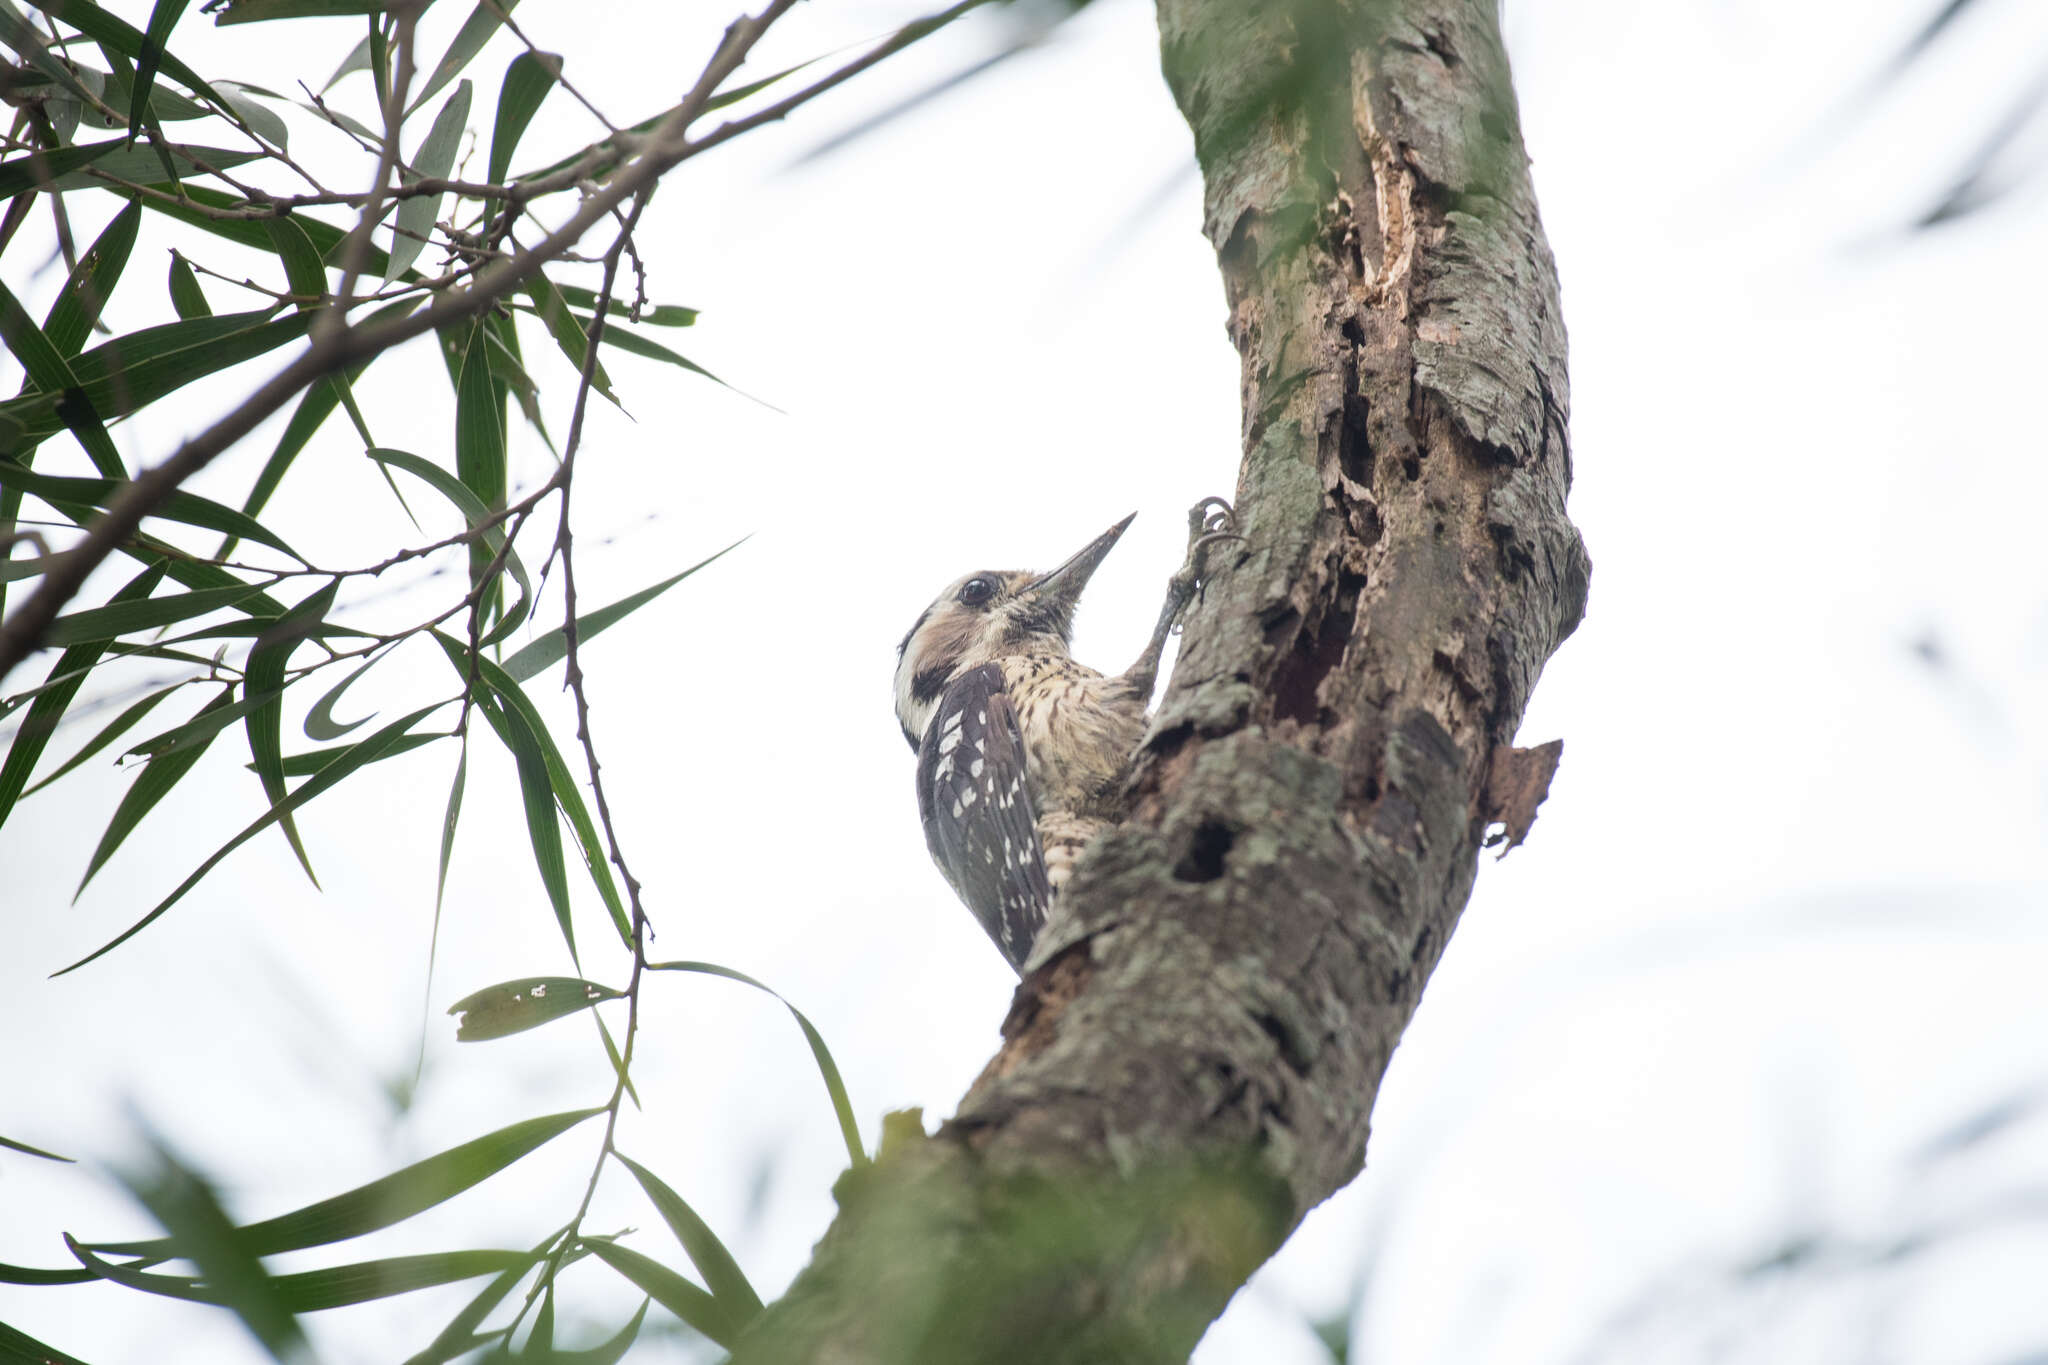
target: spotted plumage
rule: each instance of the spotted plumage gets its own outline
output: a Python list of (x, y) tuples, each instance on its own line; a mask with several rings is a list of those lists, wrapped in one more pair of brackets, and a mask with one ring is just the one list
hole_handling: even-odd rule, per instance
[(1208, 542), (1231, 536), (1204, 523), (1212, 498), (1191, 513), (1190, 562), (1175, 576), (1151, 642), (1130, 670), (1108, 677), (1073, 660), (1068, 651), (1073, 615), (1084, 586), (1129, 524), (1129, 516), (1049, 574), (984, 571), (958, 579), (923, 612), (899, 646), (895, 683), (896, 713), (905, 738), (918, 755), (917, 788), (927, 843), (936, 865), (1009, 961), (1020, 972), (1060, 890), (1090, 839), (1122, 817), (1125, 770), (1144, 730), (1145, 713), (1166, 639), (1192, 593), (1202, 549)]

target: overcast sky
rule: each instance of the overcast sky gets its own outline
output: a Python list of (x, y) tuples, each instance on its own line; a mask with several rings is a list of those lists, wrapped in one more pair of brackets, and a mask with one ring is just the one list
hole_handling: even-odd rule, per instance
[[(1377, 1105), (1368, 1173), (1319, 1211), (1210, 1332), (1200, 1365), (1324, 1361), (1305, 1320), (1341, 1312), (1370, 1264), (1355, 1358), (1428, 1365), (1661, 1359), (2003, 1365), (2048, 1346), (2039, 1282), (2048, 1226), (2016, 1215), (2048, 1183), (2048, 1125), (2035, 1110), (1944, 1159), (1924, 1148), (1969, 1115), (2047, 1087), (2042, 535), (2048, 464), (2035, 423), (2048, 301), (2038, 183), (1939, 231), (1906, 232), (2048, 58), (2048, 8), (1988, 0), (1906, 80), (1858, 99), (1933, 0), (1524, 0), (1506, 16), (1524, 125), (1571, 328), (1576, 516), (1595, 563), (1590, 612), (1537, 688), (1523, 742), (1565, 739), (1564, 764), (1528, 846), (1487, 866)], [(1048, 567), (1133, 509), (1141, 514), (1085, 599), (1075, 651), (1108, 670), (1135, 655), (1180, 552), (1183, 508), (1235, 484), (1238, 386), (1186, 134), (1159, 78), (1149, 9), (1103, 0), (1039, 48), (822, 159), (798, 160), (837, 131), (974, 59), (1011, 30), (992, 15), (670, 178), (642, 227), (653, 298), (704, 310), (673, 343), (753, 399), (633, 358), (607, 359), (630, 417), (595, 405), (577, 492), (581, 591), (604, 602), (752, 538), (588, 650), (595, 727), (622, 840), (657, 927), (655, 956), (718, 961), (765, 979), (811, 1015), (835, 1049), (870, 1144), (886, 1109), (947, 1113), (994, 1047), (1013, 978), (928, 862), (888, 690), (895, 643), (934, 591), (973, 567)], [(97, 763), (25, 804), (0, 833), (0, 1133), (82, 1158), (75, 1170), (0, 1153), (0, 1262), (65, 1265), (60, 1230), (99, 1240), (152, 1230), (103, 1172), (152, 1123), (250, 1220), (298, 1206), (520, 1118), (602, 1102), (607, 1068), (582, 1021), (459, 1048), (443, 1009), (485, 983), (572, 969), (532, 867), (509, 760), (478, 745), (429, 988), (437, 825), (456, 754), (430, 745), (321, 800), (300, 821), (325, 892), (309, 887), (281, 838), (256, 839), (133, 944), (58, 982), (44, 978), (133, 921), (264, 805), (231, 735), (71, 905), (80, 872), (131, 772)], [(623, 1149), (661, 1172), (725, 1236), (764, 1295), (786, 1284), (827, 1222), (843, 1149), (799, 1033), (774, 1001), (722, 982), (652, 980)], [(621, 122), (661, 108), (730, 16), (710, 6), (538, 3), (516, 17)], [(99, 1287), (0, 1290), (0, 1318), (96, 1364), (255, 1358), (226, 1315)], [(457, 1246), (528, 1247), (574, 1211), (597, 1139), (594, 1128), (417, 1222), (282, 1268)], [(272, 503), (280, 526), (316, 562), (369, 562), (411, 532), (345, 424), (332, 425)], [(446, 461), (453, 410), (431, 350), (417, 346), (360, 387), (379, 441)], [(458, 1286), (308, 1320), (325, 1360), (370, 1363), (418, 1348), (475, 1288)], [(192, 64), (274, 87), (326, 75), (268, 25), (212, 31), (195, 11), (179, 33)], [(880, 2), (804, 6), (747, 68), (766, 72), (888, 28), (912, 11)], [(271, 358), (115, 429), (131, 467), (155, 462), (276, 364)], [(445, 661), (420, 648), (367, 675), (342, 713), (394, 716), (450, 689)], [(146, 217), (115, 325), (161, 320), (169, 235)], [(638, 1302), (609, 1271), (575, 1269), (562, 1313), (589, 1344)], [(635, 1192), (607, 1179), (587, 1226), (679, 1259)], [(200, 490), (238, 504), (277, 435), (274, 421), (207, 473)], [(624, 984), (596, 899), (577, 891), (584, 974)], [(585, 142), (591, 128), (557, 95), (519, 162)], [(1855, 1269), (1855, 1246), (1960, 1225), (1878, 1272)], [(1821, 1234), (1807, 1274), (1735, 1276), (1793, 1239)], [(398, 623), (425, 598), (382, 585), (362, 610)], [(562, 432), (571, 373), (551, 354), (538, 363)], [(21, 285), (26, 235), (6, 275), (38, 311), (62, 272)], [(515, 47), (501, 41), (472, 68), (483, 102)], [(531, 684), (566, 743), (574, 729), (551, 679)], [(409, 1110), (386, 1097), (411, 1076), (425, 1027), (425, 1077)], [(514, 470), (544, 478), (546, 454), (522, 433)], [(468, 8), (446, 3), (427, 28), (433, 48)], [(341, 150), (301, 118), (293, 147)]]

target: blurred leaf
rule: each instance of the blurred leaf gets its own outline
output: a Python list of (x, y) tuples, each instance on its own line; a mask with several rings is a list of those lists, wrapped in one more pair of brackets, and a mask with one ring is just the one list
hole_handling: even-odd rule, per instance
[[(147, 762), (124, 796), (89, 861), (88, 866), (73, 897), (74, 902), (94, 876), (144, 817), (182, 780), (218, 735), (218, 727), (196, 730), (192, 742), (175, 748)], [(236, 691), (231, 684), (200, 710), (199, 719), (216, 716), (229, 705)]]
[(534, 738), (551, 792), (574, 831), (587, 871), (606, 906), (623, 943), (630, 948), (633, 943), (632, 926), (606, 860), (606, 852), (583, 799), (579, 785), (549, 733), (539, 712), (504, 668), (485, 657), (473, 656), (439, 631), (433, 632), (454, 665), (466, 678), (472, 661), (478, 677), (504, 704), (506, 717)]
[(858, 1169), (869, 1165), (869, 1159), (861, 1147), (858, 1128), (841, 1075), (820, 1033), (802, 1012), (760, 981), (729, 968), (706, 962), (677, 961), (648, 964), (648, 969), (711, 975), (741, 983), (772, 996), (788, 1009), (799, 1025), (810, 1047), (838, 1119), (852, 1166)]
[(337, 67), (321, 88), (322, 96), (346, 76), (369, 68), (371, 39), (365, 35)]
[(87, 1365), (87, 1363), (20, 1332), (4, 1323), (0, 1323), (0, 1365)]
[(4, 1148), (35, 1157), (67, 1164), (75, 1164), (74, 1159), (56, 1154), (0, 1135), (0, 1148)]
[(506, 67), (496, 108), (494, 132), (489, 157), (487, 178), (490, 183), (503, 184), (514, 151), (525, 130), (559, 77), (560, 59), (527, 51), (516, 56)]
[[(0, 163), (0, 199), (33, 190), (62, 190), (102, 188), (118, 192), (120, 188), (107, 178), (142, 185), (155, 185), (166, 180), (156, 144), (136, 146), (118, 138), (104, 142), (69, 146), (25, 155)], [(222, 171), (263, 158), (263, 153), (166, 142), (162, 151), (187, 165), (186, 175), (199, 173), (194, 158)]]
[(643, 1299), (642, 1303), (628, 1323), (609, 1339), (597, 1346), (582, 1350), (564, 1350), (557, 1348), (538, 1358), (533, 1357), (531, 1347), (521, 1356), (521, 1360), (534, 1359), (547, 1365), (613, 1365), (622, 1358), (634, 1343), (651, 1300)]
[(465, 734), (443, 815), (436, 884), (435, 917), (432, 942), (437, 946), (440, 915), (444, 899), (446, 882), (466, 784), (467, 738)]
[(216, 14), (216, 23), (221, 26), (288, 19), (323, 18), (381, 13), (385, 8), (385, 0), (228, 0), (227, 5)]
[(138, 130), (150, 121), (149, 98), (170, 34), (185, 10), (188, 0), (155, 0), (148, 22), (140, 55), (137, 59), (136, 78), (129, 108), (129, 139), (132, 143)]
[(211, 317), (212, 312), (194, 272), (183, 256), (173, 250), (169, 276), (169, 291), (173, 306), (180, 318), (186, 320)]
[(621, 1153), (615, 1153), (617, 1159), (631, 1171), (689, 1256), (710, 1291), (719, 1301), (736, 1329), (742, 1329), (762, 1311), (762, 1303), (729, 1251), (687, 1202), (649, 1170)]
[(96, 466), (104, 474), (112, 478), (126, 477), (124, 466), (96, 412), (81, 394), (73, 394), (79, 384), (64, 354), (54, 345), (6, 286), (0, 282), (0, 340), (4, 340), (34, 386), (43, 392), (60, 394), (56, 410)]
[[(257, 639), (249, 653), (244, 675), (244, 690), (259, 702), (248, 714), (245, 728), (252, 759), (267, 801), (274, 806), (286, 796), (281, 747), (282, 697), (290, 655), (322, 622), (333, 606), (339, 587), (338, 578), (319, 588)], [(290, 812), (280, 814), (277, 824), (316, 890), (320, 886)]]
[(0, 0), (0, 43), (14, 50), (23, 60), (83, 102), (90, 103), (92, 97), (71, 70), (47, 49), (45, 38), (36, 29), (33, 23), (9, 0)]
[[(459, 1145), (342, 1194), (239, 1229), (251, 1255), (266, 1256), (340, 1242), (402, 1222), (469, 1189), (586, 1120), (607, 1111), (600, 1107), (565, 1112), (521, 1121)], [(170, 1238), (87, 1245), (98, 1254), (160, 1260), (180, 1254)]]
[[(104, 640), (93, 640), (63, 651), (15, 734), (4, 761), (0, 766), (0, 827), (4, 825), (26, 784), (27, 780), (66, 710), (91, 668), (98, 663), (106, 647)], [(146, 600), (165, 574), (161, 566), (149, 567), (109, 598), (109, 609)]]
[[(79, 1268), (56, 1270), (0, 1264), (0, 1283), (38, 1286), (89, 1283), (96, 1278), (91, 1271)], [(0, 1352), (0, 1365), (14, 1365), (13, 1359)], [(44, 1365), (40, 1358), (31, 1357), (28, 1365)], [(5, 1324), (0, 1324), (0, 1334), (5, 1334)], [(0, 1335), (0, 1343), (4, 1343), (5, 1335)]]
[(102, 751), (136, 724), (165, 699), (186, 684), (181, 682), (161, 688), (129, 706), (62, 765), (23, 791), (24, 797), (52, 783)]
[(234, 587), (205, 589), (158, 598), (119, 601), (55, 618), (44, 638), (44, 644), (59, 645), (112, 639), (120, 635), (175, 623), (243, 602), (260, 590), (250, 585), (240, 584)]
[[(175, 491), (149, 513), (151, 517), (233, 534), (277, 549), (303, 564), (305, 560), (267, 528), (245, 514), (190, 492)], [(0, 460), (0, 487), (20, 490), (54, 504), (60, 501), (105, 508), (130, 485), (125, 477), (102, 479), (43, 475)]]
[[(279, 1287), (248, 1247), (207, 1181), (178, 1160), (161, 1142), (150, 1139), (154, 1159), (147, 1171), (122, 1175), (122, 1182), (165, 1228), (180, 1258), (196, 1264), (212, 1300), (230, 1308), (274, 1359), (296, 1365), (305, 1358), (307, 1345), (290, 1306), (284, 1300)], [(103, 1263), (66, 1238), (85, 1266), (112, 1279)]]
[(518, 1284), (525, 1275), (567, 1231), (566, 1227), (556, 1231), (533, 1248), (522, 1265), (508, 1267), (453, 1318), (427, 1347), (407, 1360), (404, 1365), (440, 1365), (472, 1350), (477, 1343), (473, 1339), (476, 1329), (490, 1313)]
[[(527, 1265), (527, 1259), (521, 1252), (477, 1250), (401, 1256), (267, 1278), (279, 1308), (292, 1313), (316, 1312), (369, 1301)], [(212, 1282), (188, 1277), (146, 1273), (105, 1260), (83, 1244), (66, 1237), (75, 1255), (100, 1277), (137, 1290), (171, 1298), (234, 1307), (239, 1289), (217, 1289)]]
[[(471, 82), (463, 80), (443, 105), (413, 159), (413, 174), (401, 174), (402, 183), (450, 176), (467, 122), (471, 97)], [(420, 254), (438, 218), (444, 194), (422, 195), (407, 198), (399, 203), (390, 259), (382, 277), (387, 284), (409, 269)]]
[(138, 921), (94, 951), (52, 975), (61, 976), (85, 966), (127, 941), (161, 916), (196, 885), (220, 861), (282, 814), (292, 811), (324, 793), (353, 772), (382, 756), (406, 731), (447, 702), (436, 702), (413, 712), (372, 734), (322, 767), (281, 802), (271, 808), (203, 862), (178, 887)]
[(737, 1334), (737, 1325), (731, 1322), (719, 1302), (703, 1289), (667, 1267), (641, 1253), (604, 1239), (590, 1238), (583, 1243), (591, 1253), (607, 1263), (678, 1318), (716, 1344), (729, 1348)]
[[(540, 318), (575, 371), (580, 375), (584, 367), (589, 347), (589, 339), (582, 321), (573, 313), (553, 284), (543, 274), (536, 272), (526, 283), (525, 288), (536, 316)], [(616, 405), (618, 400), (611, 390), (610, 380), (600, 362), (592, 372), (592, 385), (597, 391)]]
[(601, 1015), (593, 1014), (592, 1017), (596, 1025), (614, 1072), (622, 1086), (625, 1093), (631, 1100), (636, 1110), (643, 1107), (623, 1057)]
[(603, 985), (571, 977), (524, 978), (484, 988), (452, 1004), (446, 1013), (459, 1016), (457, 1041), (486, 1041), (528, 1030), (612, 999), (624, 998), (623, 993)]
[(408, 116), (444, 87), (470, 63), (503, 24), (504, 16), (517, 6), (518, 0), (479, 0), (458, 31), (450, 46), (406, 111)]
[[(355, 745), (341, 745), (286, 756), (283, 761), (283, 771), (287, 777), (311, 776), (324, 768), (329, 764), (353, 751)], [(389, 745), (374, 761), (391, 758), (449, 737), (445, 732), (420, 735), (407, 735)]]
[[(745, 541), (744, 537), (696, 564), (652, 586), (607, 605), (582, 614), (576, 619), (579, 647), (686, 578), (727, 554)], [(566, 630), (559, 628), (531, 641), (507, 659), (502, 666), (508, 676), (518, 681), (526, 681), (566, 657), (567, 647)]]
[(258, 101), (253, 88), (240, 82), (222, 80), (214, 83), (221, 99), (247, 127), (264, 141), (281, 150), (288, 149), (289, 129), (280, 115)]

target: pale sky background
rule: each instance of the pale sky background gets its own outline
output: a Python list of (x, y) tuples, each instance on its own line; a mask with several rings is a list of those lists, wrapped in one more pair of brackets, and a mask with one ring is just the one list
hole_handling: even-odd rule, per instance
[[(1482, 869), (1475, 897), (1386, 1079), (1365, 1176), (1318, 1211), (1209, 1333), (1200, 1365), (1326, 1361), (1307, 1326), (1365, 1293), (1353, 1358), (1421, 1365), (1707, 1360), (2012, 1365), (2047, 1348), (2048, 1051), (2044, 538), (2042, 180), (1959, 225), (1904, 232), (2048, 60), (2048, 6), (1988, 0), (1907, 81), (1855, 102), (1934, 0), (1523, 0), (1506, 15), (1524, 124), (1571, 327), (1576, 516), (1596, 565), (1588, 617), (1538, 687), (1523, 740), (1565, 739), (1564, 765), (1528, 846)], [(1103, 0), (1045, 45), (827, 158), (795, 164), (838, 129), (974, 59), (1007, 30), (992, 16), (671, 177), (644, 221), (653, 297), (705, 310), (695, 330), (656, 334), (782, 413), (652, 363), (606, 358), (633, 419), (595, 406), (577, 495), (585, 602), (611, 601), (749, 534), (746, 545), (588, 649), (594, 722), (620, 832), (668, 958), (711, 959), (762, 977), (810, 1014), (835, 1049), (870, 1145), (886, 1109), (947, 1113), (995, 1045), (1011, 974), (927, 862), (888, 686), (896, 640), (935, 590), (970, 567), (1048, 566), (1132, 509), (1142, 514), (1089, 591), (1075, 649), (1116, 669), (1142, 644), (1192, 500), (1234, 484), (1237, 378), (1184, 129), (1159, 78), (1149, 8)], [(132, 944), (68, 978), (44, 979), (134, 920), (264, 804), (233, 732), (70, 906), (71, 891), (130, 774), (98, 762), (25, 804), (0, 833), (0, 1133), (82, 1158), (70, 1169), (0, 1152), (0, 1262), (67, 1265), (61, 1231), (101, 1240), (153, 1230), (104, 1169), (133, 1155), (139, 1115), (217, 1180), (245, 1221), (297, 1207), (518, 1119), (601, 1102), (607, 1068), (583, 1021), (459, 1048), (443, 1009), (483, 984), (571, 969), (532, 866), (509, 760), (477, 745), (431, 990), (426, 983), (438, 822), (456, 755), (441, 744), (382, 765), (301, 814), (322, 893), (266, 833)], [(652, 979), (623, 1145), (696, 1205), (772, 1297), (826, 1225), (844, 1152), (801, 1037), (774, 1001), (714, 980)], [(516, 16), (621, 121), (673, 100), (730, 14), (711, 5), (537, 3)], [(226, 1314), (98, 1286), (0, 1290), (0, 1318), (95, 1364), (256, 1359)], [(278, 1261), (283, 1270), (438, 1248), (529, 1246), (574, 1211), (599, 1136), (593, 1124), (476, 1191), (392, 1232)], [(288, 536), (316, 562), (370, 562), (409, 529), (337, 420), (272, 504)], [(478, 1286), (469, 1283), (306, 1319), (323, 1360), (385, 1362), (420, 1347)], [(379, 441), (448, 460), (453, 409), (431, 350), (417, 346), (361, 387)], [(273, 86), (323, 79), (355, 22), (310, 67), (272, 25), (213, 31), (195, 11), (172, 45), (199, 68)], [(879, 2), (804, 6), (747, 69), (764, 72), (888, 29), (913, 11)], [(156, 461), (279, 361), (273, 356), (115, 429), (132, 467)], [(341, 713), (395, 716), (450, 688), (430, 646), (368, 674)], [(589, 1345), (625, 1320), (639, 1297), (604, 1269), (568, 1273), (561, 1341)], [(115, 305), (117, 326), (162, 319), (168, 232), (151, 216)], [(682, 1265), (656, 1215), (609, 1176), (587, 1225)], [(200, 490), (237, 503), (275, 439), (276, 421), (209, 472)], [(578, 889), (584, 974), (623, 984), (596, 899)], [(582, 143), (590, 126), (557, 94), (518, 164)], [(1954, 1124), (2016, 1099), (2018, 1118), (1944, 1159), (1923, 1155)], [(1963, 1229), (1866, 1271), (1834, 1256), (1933, 1229)], [(1737, 1274), (1805, 1236), (1821, 1237), (1810, 1275)], [(564, 432), (570, 370), (535, 337), (527, 346)], [(502, 39), (474, 65), (480, 127), (513, 45)], [(639, 1359), (699, 1358), (656, 1309)], [(529, 685), (567, 747), (574, 731), (552, 674)], [(388, 1102), (419, 1051), (425, 998), (426, 1074), (410, 1110)], [(21, 286), (26, 238), (6, 276), (38, 312), (62, 270)], [(377, 588), (372, 614), (402, 623), (423, 599)], [(450, 1), (427, 31), (435, 49), (468, 9)], [(293, 149), (344, 150), (298, 117)], [(2048, 139), (2036, 126), (2010, 162), (2022, 177)], [(546, 455), (522, 438), (515, 469), (537, 479)], [(89, 233), (108, 212), (71, 196)], [(61, 733), (45, 768), (92, 731)]]

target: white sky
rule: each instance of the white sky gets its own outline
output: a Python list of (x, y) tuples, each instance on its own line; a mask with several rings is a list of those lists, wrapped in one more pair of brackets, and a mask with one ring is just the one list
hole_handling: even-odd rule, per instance
[[(1566, 739), (1565, 763), (1528, 847), (1488, 866), (1378, 1104), (1369, 1173), (1315, 1214), (1205, 1340), (1200, 1365), (1323, 1360), (1302, 1319), (1339, 1311), (1372, 1252), (1358, 1356), (1407, 1364), (1698, 1359), (1717, 1341), (1743, 1361), (1985, 1362), (2048, 1345), (2039, 1215), (1810, 1293), (1727, 1293), (1727, 1269), (1820, 1228), (1878, 1240), (1974, 1209), (2004, 1210), (2048, 1177), (2040, 1117), (1929, 1171), (1907, 1156), (1959, 1117), (2048, 1079), (2044, 965), (2042, 459), (2038, 187), (1957, 227), (1899, 234), (2048, 54), (2048, 9), (1992, 0), (1911, 80), (1847, 119), (1843, 106), (1930, 6), (1929, 0), (1551, 0), (1509, 6), (1518, 91), (1572, 335), (1577, 517), (1596, 564), (1590, 614), (1539, 687), (1524, 735)], [(946, 1113), (995, 1045), (1010, 974), (928, 864), (887, 692), (895, 642), (934, 590), (970, 567), (1048, 565), (1133, 508), (1142, 514), (1089, 593), (1076, 652), (1119, 668), (1143, 641), (1190, 502), (1234, 483), (1237, 380), (1183, 129), (1159, 80), (1147, 7), (1105, 0), (1043, 48), (820, 162), (791, 164), (835, 130), (985, 51), (996, 24), (965, 30), (670, 180), (645, 222), (653, 296), (705, 310), (694, 331), (656, 334), (785, 414), (650, 363), (607, 357), (634, 421), (596, 406), (577, 498), (585, 601), (610, 601), (751, 532), (747, 545), (589, 649), (596, 730), (622, 838), (659, 930), (656, 956), (715, 960), (763, 977), (809, 1013), (835, 1048), (870, 1143), (885, 1109)], [(76, 1170), (0, 1153), (0, 1262), (64, 1265), (61, 1230), (103, 1239), (151, 1230), (96, 1164), (131, 1153), (138, 1112), (219, 1180), (237, 1214), (268, 1217), (515, 1120), (601, 1101), (606, 1067), (580, 1021), (459, 1049), (441, 1009), (485, 983), (571, 969), (531, 864), (509, 760), (479, 745), (448, 893), (418, 1103), (400, 1115), (382, 1098), (419, 1049), (438, 823), (455, 754), (444, 744), (383, 765), (302, 815), (323, 895), (266, 834), (131, 945), (69, 978), (44, 979), (133, 920), (263, 806), (232, 733), (70, 907), (71, 891), (130, 773), (97, 763), (25, 805), (0, 833), (0, 1133), (86, 1159)], [(827, 1221), (843, 1151), (799, 1034), (773, 1001), (715, 981), (653, 980), (623, 1146), (664, 1175), (725, 1236), (764, 1295), (786, 1283)], [(616, 118), (659, 108), (728, 15), (648, 3), (522, 6), (517, 17)], [(0, 1318), (96, 1364), (254, 1358), (226, 1315), (94, 1287), (0, 1290)], [(597, 1137), (593, 1127), (420, 1221), (283, 1268), (458, 1246), (528, 1246), (573, 1211)], [(407, 529), (343, 423), (331, 425), (272, 506), (315, 562), (367, 562)], [(447, 460), (453, 420), (437, 358), (417, 347), (362, 387), (379, 441)], [(474, 1285), (310, 1318), (323, 1359), (376, 1362), (418, 1348)], [(212, 32), (195, 12), (172, 44), (197, 66), (268, 85), (325, 78), (265, 25)], [(888, 28), (908, 11), (872, 4), (805, 7), (750, 68), (765, 71)], [(130, 464), (155, 462), (248, 384), (237, 375), (115, 431)], [(446, 665), (425, 648), (370, 673), (341, 712), (391, 717), (448, 688)], [(168, 234), (148, 218), (114, 321), (161, 320)], [(563, 1314), (587, 1345), (637, 1302), (609, 1272), (577, 1269)], [(588, 1225), (681, 1263), (653, 1213), (609, 1178)], [(237, 503), (275, 439), (276, 421), (209, 472), (200, 490)], [(623, 977), (594, 898), (577, 892), (586, 975)], [(519, 163), (588, 136), (556, 95)], [(529, 342), (562, 433), (570, 373)], [(1659, 1288), (1667, 1309), (1624, 1336), (1601, 1331)], [(500, 43), (474, 65), (480, 113), (512, 48)], [(1953, 663), (1934, 674), (1908, 648), (1931, 630)], [(386, 595), (371, 610), (396, 623), (420, 599)], [(568, 707), (535, 680), (565, 745)], [(336, 147), (299, 119), (293, 148)]]

